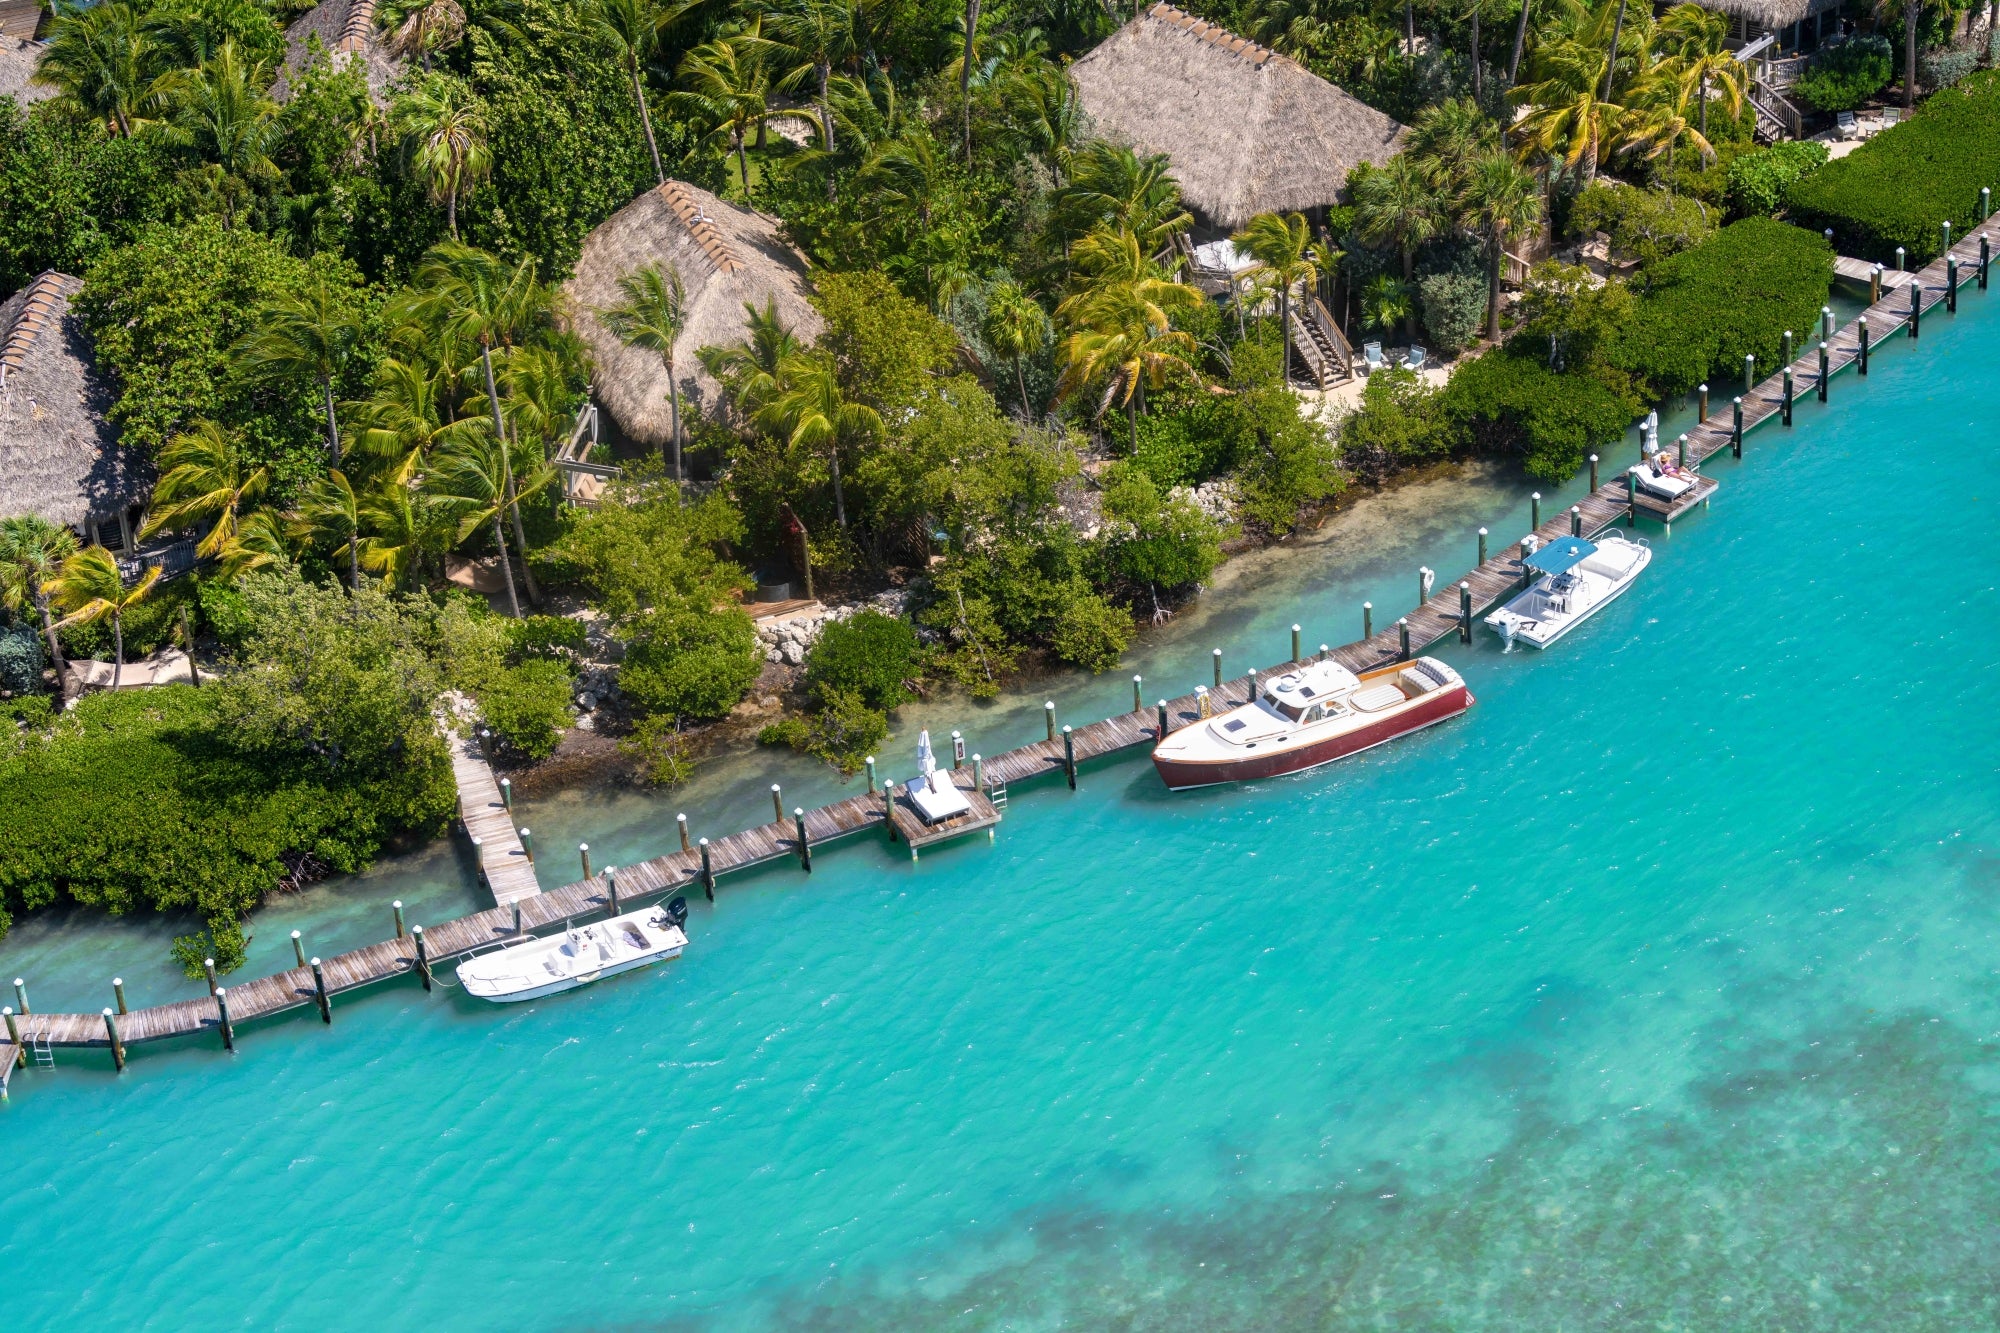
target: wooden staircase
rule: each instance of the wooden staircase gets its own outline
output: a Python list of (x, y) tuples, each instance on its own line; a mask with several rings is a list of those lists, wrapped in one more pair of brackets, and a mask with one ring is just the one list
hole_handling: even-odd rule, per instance
[(1776, 87), (1760, 78), (1752, 78), (1749, 88), (1749, 100), (1756, 117), (1754, 134), (1761, 142), (1772, 143), (1789, 138), (1803, 138), (1803, 117), (1801, 111)]
[(1329, 389), (1353, 376), (1353, 352), (1334, 320), (1316, 296), (1304, 295), (1292, 304), (1290, 328), (1291, 341), (1319, 388)]

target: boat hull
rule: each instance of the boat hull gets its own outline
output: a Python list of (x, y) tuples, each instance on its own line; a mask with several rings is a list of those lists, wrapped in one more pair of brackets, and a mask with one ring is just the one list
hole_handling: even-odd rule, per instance
[(1434, 692), (1372, 723), (1311, 743), (1218, 760), (1184, 760), (1153, 755), (1156, 770), (1169, 790), (1183, 790), (1225, 783), (1276, 777), (1306, 771), (1375, 747), (1464, 713), (1475, 700), (1463, 682)]
[(683, 945), (632, 959), (587, 973), (564, 978), (536, 988), (503, 993), (490, 993), (467, 987), (468, 993), (493, 1003), (514, 1003), (534, 1000), (575, 989), (602, 979), (679, 957), (683, 950)]

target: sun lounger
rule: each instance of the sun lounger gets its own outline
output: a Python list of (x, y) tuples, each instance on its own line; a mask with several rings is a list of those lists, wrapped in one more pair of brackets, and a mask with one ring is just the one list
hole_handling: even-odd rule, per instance
[(1651, 496), (1672, 502), (1693, 489), (1696, 483), (1691, 474), (1671, 475), (1664, 472), (1655, 464), (1640, 463), (1632, 466), (1629, 470), (1640, 490)]
[(918, 778), (907, 784), (906, 792), (912, 802), (927, 823), (935, 823), (967, 812), (972, 808), (964, 794), (942, 769), (931, 775), (929, 780)]
[(1413, 371), (1421, 370), (1427, 361), (1427, 349), (1420, 346), (1411, 346), (1404, 362), (1404, 368)]
[(1367, 371), (1371, 373), (1376, 370), (1380, 369), (1386, 364), (1383, 354), (1382, 345), (1378, 342), (1369, 342), (1364, 344), (1363, 353)]

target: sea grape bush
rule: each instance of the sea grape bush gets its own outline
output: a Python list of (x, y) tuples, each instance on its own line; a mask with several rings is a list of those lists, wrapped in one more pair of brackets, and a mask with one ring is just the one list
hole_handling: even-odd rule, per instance
[(1727, 167), (1727, 195), (1732, 214), (1737, 217), (1768, 216), (1776, 212), (1790, 186), (1808, 177), (1825, 165), (1829, 157), (1826, 145), (1813, 141), (1786, 141), (1736, 156)]
[(1853, 110), (1886, 85), (1893, 75), (1893, 53), (1889, 39), (1875, 34), (1858, 35), (1822, 50), (1815, 56), (1809, 70), (1793, 85), (1793, 95), (1815, 109), (1832, 112)]

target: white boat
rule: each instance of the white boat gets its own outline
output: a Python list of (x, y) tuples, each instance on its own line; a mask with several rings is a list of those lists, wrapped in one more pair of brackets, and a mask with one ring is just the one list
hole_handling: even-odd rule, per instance
[(458, 965), (456, 972), (467, 993), (498, 1003), (526, 1001), (573, 989), (606, 977), (678, 956), (689, 943), (683, 929), (687, 911), (685, 900), (677, 897), (664, 906), (654, 906), (567, 930), (562, 935), (530, 938), (497, 951), (473, 956)]
[(1623, 593), (1650, 561), (1651, 549), (1643, 540), (1635, 542), (1611, 532), (1595, 543), (1574, 537), (1558, 539), (1524, 557), (1523, 564), (1543, 577), (1484, 620), (1511, 645), (1516, 640), (1543, 649)]

